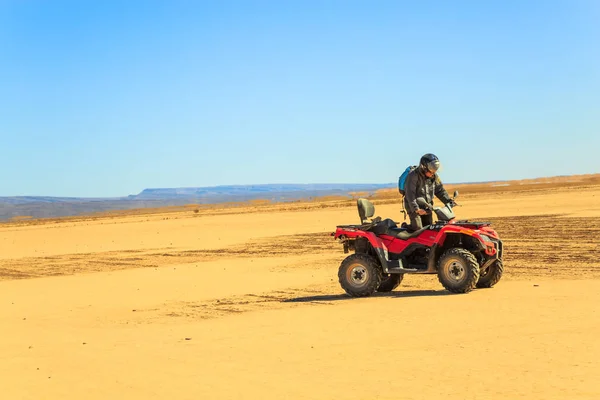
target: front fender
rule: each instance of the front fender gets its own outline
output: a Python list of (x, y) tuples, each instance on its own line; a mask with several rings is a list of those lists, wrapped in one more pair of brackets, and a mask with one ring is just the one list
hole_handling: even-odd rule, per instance
[(481, 232), (470, 229), (462, 229), (447, 229), (440, 233), (439, 237), (435, 246), (433, 246), (438, 248), (438, 252), (433, 253), (429, 260), (428, 271), (435, 267), (435, 264), (445, 249), (457, 246), (462, 243), (461, 247), (464, 247), (472, 251), (480, 251), (488, 257), (497, 257), (498, 251), (494, 243), (487, 240), (486, 236)]

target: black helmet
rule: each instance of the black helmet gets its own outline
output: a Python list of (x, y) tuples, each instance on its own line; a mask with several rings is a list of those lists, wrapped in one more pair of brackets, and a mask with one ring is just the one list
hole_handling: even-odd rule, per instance
[(437, 156), (433, 154), (429, 153), (423, 155), (420, 160), (420, 165), (425, 171), (429, 171), (433, 173), (437, 173), (436, 172), (440, 167), (440, 162)]

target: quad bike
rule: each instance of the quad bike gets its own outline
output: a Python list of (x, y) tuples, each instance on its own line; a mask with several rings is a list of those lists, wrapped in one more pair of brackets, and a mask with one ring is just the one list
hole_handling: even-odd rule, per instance
[[(456, 206), (454, 200), (443, 207), (432, 207), (422, 197), (416, 200), (423, 209), (436, 214), (438, 220), (432, 224), (414, 232), (408, 230), (405, 223), (401, 228), (391, 219), (383, 219), (379, 217), (369, 220), (374, 215), (375, 209), (371, 202), (362, 198), (357, 201), (358, 210), (361, 221), (361, 225), (339, 225), (331, 235), (342, 242), (345, 253), (354, 252), (342, 261), (338, 274), (340, 284), (347, 294), (354, 297), (368, 296), (376, 292), (390, 292), (400, 284), (405, 274), (437, 274), (440, 282), (448, 291), (456, 293), (466, 293), (476, 288), (490, 288), (500, 280), (503, 273), (502, 255), (503, 245), (496, 231), (490, 227), (490, 223), (455, 219), (451, 203)], [(456, 190), (454, 198), (459, 196)]]

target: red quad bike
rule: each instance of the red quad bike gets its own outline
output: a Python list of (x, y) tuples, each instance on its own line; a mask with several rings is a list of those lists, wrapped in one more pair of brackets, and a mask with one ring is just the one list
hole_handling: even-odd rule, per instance
[[(423, 198), (416, 199), (421, 207), (436, 214), (438, 221), (413, 233), (404, 227), (398, 227), (393, 220), (376, 217), (369, 222), (368, 218), (373, 217), (375, 209), (372, 203), (365, 199), (358, 199), (357, 204), (361, 225), (339, 225), (332, 235), (342, 243), (345, 253), (355, 251), (341, 262), (338, 274), (340, 284), (347, 294), (354, 297), (368, 296), (376, 292), (390, 292), (399, 285), (405, 274), (437, 274), (440, 282), (448, 291), (456, 293), (466, 293), (476, 288), (490, 288), (500, 280), (503, 273), (502, 254), (502, 242), (495, 230), (490, 227), (490, 223), (464, 220), (456, 220), (450, 203), (443, 207), (431, 207)], [(454, 198), (459, 194), (455, 191)]]

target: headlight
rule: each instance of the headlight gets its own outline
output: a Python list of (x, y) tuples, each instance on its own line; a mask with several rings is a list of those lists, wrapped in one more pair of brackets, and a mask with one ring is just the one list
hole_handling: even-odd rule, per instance
[(493, 242), (490, 237), (487, 236), (483, 234), (479, 234), (479, 235), (483, 240), (483, 241), (488, 243), (493, 244)]

